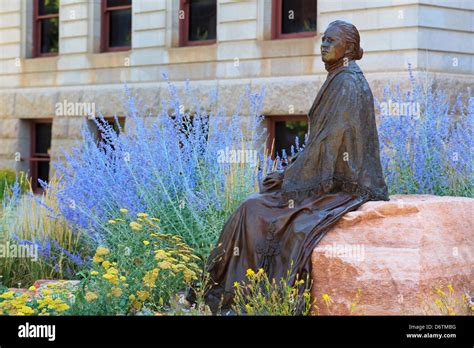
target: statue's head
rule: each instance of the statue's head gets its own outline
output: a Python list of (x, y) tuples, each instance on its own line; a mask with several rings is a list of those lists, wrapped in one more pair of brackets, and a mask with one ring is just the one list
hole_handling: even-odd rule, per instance
[(360, 46), (360, 37), (357, 28), (353, 25), (343, 21), (337, 20), (330, 23), (322, 38), (321, 51), (323, 62), (327, 64), (333, 64), (341, 60), (345, 57), (351, 60), (358, 60), (362, 58), (363, 54), (363, 50)]

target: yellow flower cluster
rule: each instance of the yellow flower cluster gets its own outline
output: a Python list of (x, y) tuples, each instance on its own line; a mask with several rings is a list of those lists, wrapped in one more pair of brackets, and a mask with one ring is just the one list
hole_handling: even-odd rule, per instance
[[(126, 277), (122, 276), (119, 275), (119, 271), (115, 267), (111, 267), (107, 268), (103, 267), (106, 271), (102, 276), (102, 278), (107, 280), (109, 282), (114, 285), (118, 285), (122, 282), (123, 284), (126, 280)], [(125, 282), (124, 286), (127, 287), (127, 285)], [(114, 264), (116, 263), (111, 263)]]
[(113, 287), (111, 290), (111, 294), (116, 297), (120, 297), (122, 294), (122, 289), (118, 287)]
[(285, 315), (308, 314), (311, 309), (311, 304), (310, 287), (307, 285), (300, 287), (308, 281), (301, 279), (296, 274), (296, 280), (292, 280), (291, 273), (291, 268), (285, 277), (281, 277), (278, 281), (274, 278), (270, 279), (262, 267), (256, 270), (250, 268), (245, 271), (246, 280), (233, 282), (234, 302), (232, 308), (237, 314), (258, 315)]
[(333, 302), (329, 294), (324, 293), (323, 295), (322, 293), (322, 298), (325, 303), (328, 308), (332, 302)]
[[(15, 315), (19, 316), (34, 315), (42, 315), (59, 314), (68, 310), (70, 307), (66, 302), (67, 295), (70, 295), (71, 290), (61, 286), (61, 283), (48, 283), (45, 288), (39, 290), (39, 292), (29, 295), (25, 293), (21, 294), (16, 294), (12, 291), (3, 292), (0, 296), (0, 315)], [(31, 291), (37, 291), (36, 287), (32, 286), (28, 289)]]
[(157, 264), (160, 270), (171, 270), (175, 274), (182, 273), (184, 278), (185, 282), (189, 282), (196, 279), (198, 275), (199, 271), (199, 266), (194, 262), (190, 262), (192, 258), (198, 260), (199, 258), (193, 254), (187, 255), (185, 251), (169, 250), (158, 249), (154, 251), (155, 255), (155, 260), (159, 262)]
[(141, 230), (143, 226), (140, 224), (134, 221), (131, 221), (129, 225), (132, 229), (133, 230), (137, 231)]
[(193, 250), (185, 243), (183, 241), (182, 237), (175, 235), (164, 234), (155, 232), (155, 233), (150, 234), (150, 237), (156, 240), (160, 240), (176, 246), (174, 248), (168, 247), (154, 250), (155, 260), (158, 261), (158, 267), (163, 270), (171, 270), (175, 275), (182, 272), (185, 282), (190, 282), (196, 279), (199, 273), (199, 266), (193, 261), (196, 261), (200, 258), (193, 254)]
[[(196, 279), (201, 270), (195, 261), (201, 260), (193, 252), (192, 248), (187, 245), (180, 236), (162, 233), (159, 231), (160, 227), (154, 223), (161, 221), (156, 218), (148, 218), (148, 214), (138, 213), (137, 217), (151, 228), (148, 239), (143, 242), (146, 245), (152, 244), (156, 247), (153, 251), (156, 263), (156, 267), (151, 270), (147, 271), (143, 279), (142, 283), (144, 287), (150, 290), (156, 288), (157, 279), (162, 273), (164, 278), (169, 277), (169, 272), (175, 275), (182, 274), (184, 281), (188, 283)], [(135, 308), (142, 307), (140, 302), (144, 302), (152, 295), (146, 291), (137, 291), (136, 296), (133, 295), (133, 303)], [(160, 298), (161, 306), (164, 299)]]
[[(124, 291), (129, 285), (126, 283), (127, 279), (125, 276), (121, 275), (117, 267), (117, 262), (113, 262), (105, 258), (106, 255), (111, 255), (110, 249), (103, 247), (97, 247), (93, 260), (97, 265), (95, 269), (90, 272), (90, 275), (96, 279), (103, 279), (107, 282), (103, 283), (108, 285), (106, 287), (107, 291), (106, 298), (116, 297), (117, 298), (121, 297)], [(98, 292), (90, 289), (85, 293), (85, 300), (89, 303), (95, 301), (99, 298)]]
[(97, 298), (98, 300), (98, 295), (96, 293), (92, 292), (91, 293), (90, 291), (86, 293), (85, 298), (87, 302), (91, 302), (96, 300)]
[(149, 291), (137, 291), (137, 295), (140, 300), (142, 301), (146, 301), (150, 296), (150, 295)]
[(52, 310), (54, 310), (58, 312), (63, 312), (70, 308), (68, 304), (64, 303), (62, 299), (57, 297), (53, 299), (52, 297), (46, 297), (42, 299), (37, 300), (39, 309), (43, 309), (41, 313), (47, 313), (47, 309)]
[(96, 263), (100, 263), (104, 261), (104, 260), (103, 256), (107, 255), (111, 252), (110, 251), (109, 249), (105, 247), (99, 246), (96, 250), (96, 252), (93, 258), (93, 262)]
[[(98, 247), (95, 254), (93, 258), (93, 262), (100, 264), (101, 268), (105, 271), (101, 278), (106, 280), (113, 285), (117, 285), (121, 282), (126, 282), (126, 277), (118, 275), (120, 274), (116, 267), (118, 263), (112, 262), (103, 258), (103, 256), (110, 254), (110, 249), (103, 247)], [(93, 276), (97, 276), (101, 273), (96, 270), (92, 270), (90, 274)], [(88, 302), (93, 301), (95, 298), (90, 294)], [(114, 296), (119, 292), (115, 291)], [(128, 286), (125, 283), (124, 286)]]
[(143, 279), (143, 284), (145, 287), (154, 288), (156, 287), (156, 284), (155, 284), (157, 276), (158, 276), (159, 270), (158, 268), (154, 268), (153, 270), (146, 272), (146, 273)]
[(253, 315), (254, 313), (254, 309), (251, 304), (245, 304), (245, 309), (247, 314), (249, 315)]
[[(135, 264), (138, 269), (126, 274), (133, 274), (133, 278), (129, 280), (130, 287), (125, 283), (126, 278), (120, 275), (121, 257), (117, 257), (118, 265), (112, 257), (105, 257), (113, 252), (104, 247), (98, 248), (93, 258), (95, 265), (91, 273), (92, 286), (87, 289), (84, 300), (91, 302), (98, 300), (102, 294), (106, 294), (107, 298), (120, 297), (126, 296), (129, 300), (128, 304), (132, 310), (138, 311), (144, 308), (156, 308), (164, 305), (163, 297), (167, 298), (167, 286), (175, 286), (181, 281), (188, 283), (197, 279), (200, 272), (200, 268), (197, 263), (201, 259), (194, 254), (193, 249), (188, 246), (180, 236), (162, 233), (159, 225), (160, 219), (151, 217), (146, 213), (136, 213), (136, 219), (131, 221), (117, 218), (109, 220), (109, 224), (125, 223), (122, 227), (127, 227), (136, 233), (131, 234), (133, 241), (140, 241), (140, 245), (133, 245), (135, 253), (131, 254), (131, 244), (128, 248), (129, 252), (122, 255), (126, 258), (123, 262)], [(127, 209), (123, 208), (119, 211), (124, 214), (130, 213)], [(143, 255), (135, 255), (138, 250), (145, 250)], [(129, 308), (125, 308), (123, 312), (127, 312)], [(140, 278), (136, 276), (140, 274)]]
[(465, 283), (466, 284), (460, 283), (456, 286), (464, 290), (455, 291), (453, 284), (448, 284), (446, 285), (439, 281), (427, 294), (422, 297), (422, 308), (425, 315), (473, 315), (474, 308), (471, 292), (466, 290), (469, 286), (468, 279), (464, 279)]
[(252, 269), (248, 268), (246, 272), (246, 275), (249, 280), (256, 277), (260, 277), (264, 274), (264, 270), (261, 268), (258, 269), (257, 273), (255, 273)]
[(0, 303), (0, 314), (23, 316), (24, 315), (32, 315), (36, 313), (34, 309), (27, 305), (27, 303), (29, 300), (27, 294), (22, 294), (16, 297), (13, 291), (7, 291), (0, 295), (0, 299), (4, 299)]

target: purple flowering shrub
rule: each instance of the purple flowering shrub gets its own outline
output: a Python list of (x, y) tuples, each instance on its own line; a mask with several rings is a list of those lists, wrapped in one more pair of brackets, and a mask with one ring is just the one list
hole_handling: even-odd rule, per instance
[[(249, 88), (232, 116), (227, 116), (218, 103), (216, 90), (210, 93), (208, 106), (203, 107), (187, 83), (185, 91), (194, 105), (183, 105), (177, 90), (172, 84), (168, 83), (169, 98), (161, 100), (161, 110), (154, 118), (141, 112), (143, 106), (138, 96), (133, 96), (126, 87), (126, 130), (118, 134), (106, 123), (93, 120), (103, 134), (103, 140), (99, 143), (85, 127), (81, 130), (85, 141), (70, 153), (65, 153), (66, 162), (56, 164), (56, 170), (62, 177), (62, 189), (57, 193), (61, 212), (70, 223), (83, 229), (95, 244), (107, 244), (109, 229), (106, 222), (119, 215), (119, 209), (126, 208), (133, 214), (145, 212), (160, 218), (162, 229), (168, 233), (180, 235), (193, 247), (205, 253), (216, 239), (225, 220), (245, 196), (256, 190), (257, 180), (264, 168), (257, 163), (263, 163), (263, 137), (265, 130), (261, 128), (262, 117), (260, 113), (263, 93), (252, 93)], [(238, 162), (234, 151), (250, 151), (251, 156), (240, 156)], [(240, 113), (245, 104), (248, 118)]]
[(381, 160), (390, 194), (427, 194), (461, 196), (473, 197), (473, 159), (472, 155), (473, 141), (474, 99), (469, 89), (466, 96), (458, 96), (452, 104), (447, 93), (441, 90), (434, 90), (432, 86), (425, 88), (416, 82), (409, 66), (411, 89), (403, 92), (398, 85), (394, 88), (389, 86), (385, 88), (383, 100), (375, 103), (380, 113), (379, 132), (381, 151)]
[[(11, 232), (12, 239), (22, 244), (35, 244), (46, 269), (65, 276), (69, 276), (89, 262), (90, 251), (101, 245), (112, 247), (128, 232), (108, 223), (110, 219), (121, 218), (120, 208), (125, 208), (133, 215), (143, 212), (159, 218), (163, 232), (179, 235), (204, 258), (219, 234), (224, 223), (241, 202), (251, 193), (257, 190), (258, 181), (269, 171), (281, 168), (281, 162), (289, 161), (285, 153), (274, 162), (265, 154), (265, 130), (262, 126), (261, 106), (264, 92), (252, 93), (249, 88), (238, 104), (233, 115), (227, 115), (219, 104), (216, 91), (210, 92), (208, 105), (204, 106), (187, 84), (184, 92), (191, 105), (183, 105), (182, 98), (173, 84), (168, 84), (169, 97), (162, 99), (160, 112), (152, 117), (143, 112), (144, 106), (138, 97), (125, 88), (126, 118), (125, 131), (118, 134), (100, 115), (94, 121), (102, 134), (101, 142), (84, 126), (82, 130), (84, 141), (70, 153), (65, 152), (65, 162), (54, 163), (60, 182), (53, 188), (44, 186), (56, 198), (47, 204), (35, 200), (57, 229), (56, 235), (69, 234), (75, 238), (73, 246), (57, 243), (60, 239), (38, 230), (37, 236)], [(391, 195), (411, 193), (466, 196), (472, 197), (472, 125), (474, 114), (474, 99), (469, 91), (467, 96), (458, 96), (452, 104), (446, 93), (418, 85), (410, 72), (411, 89), (403, 92), (400, 87), (386, 87), (383, 100), (375, 102), (380, 114), (379, 131), (382, 164)], [(4, 201), (4, 215), (0, 214), (0, 225), (6, 229), (15, 211), (7, 214)], [(297, 139), (290, 155), (303, 149)], [(130, 245), (115, 245), (119, 251)], [(28, 214), (27, 205), (21, 214)], [(54, 201), (54, 215), (50, 210)], [(80, 238), (75, 234), (80, 230)]]
[[(65, 153), (66, 162), (56, 164), (56, 169), (62, 177), (62, 189), (57, 192), (61, 212), (70, 223), (86, 231), (95, 244), (107, 244), (110, 229), (105, 222), (117, 216), (120, 208), (125, 208), (134, 214), (145, 211), (160, 218), (165, 231), (183, 236), (185, 241), (205, 255), (218, 236), (224, 223), (242, 200), (257, 189), (258, 180), (265, 173), (281, 166), (279, 158), (275, 163), (265, 156), (263, 141), (265, 131), (261, 126), (262, 117), (260, 113), (263, 93), (251, 93), (250, 89), (229, 118), (219, 106), (216, 91), (210, 93), (208, 107), (203, 107), (187, 83), (185, 92), (194, 105), (183, 105), (175, 87), (168, 83), (169, 98), (162, 100), (162, 109), (154, 118), (143, 113), (139, 96), (133, 96), (126, 87), (127, 124), (125, 132), (116, 133), (106, 122), (94, 120), (104, 137), (100, 144), (84, 126), (83, 132), (84, 142), (71, 153)], [(444, 195), (472, 196), (472, 130), (471, 126), (474, 113), (474, 101), (469, 92), (467, 106), (459, 96), (453, 106), (445, 93), (428, 88), (425, 92), (415, 81), (410, 71), (411, 90), (404, 92), (399, 88), (386, 87), (384, 98), (376, 104), (382, 113), (383, 103), (390, 103), (380, 117), (379, 131), (382, 163), (390, 193), (426, 193)], [(255, 161), (234, 161), (228, 150), (254, 151)], [(392, 105), (413, 105), (394, 114)], [(243, 103), (247, 103), (248, 117), (242, 116)], [(296, 152), (303, 148), (296, 144)], [(287, 160), (283, 153), (283, 163)]]

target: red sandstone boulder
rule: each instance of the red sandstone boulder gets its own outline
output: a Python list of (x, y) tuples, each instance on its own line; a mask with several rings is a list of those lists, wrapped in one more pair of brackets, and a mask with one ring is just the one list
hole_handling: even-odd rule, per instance
[[(435, 287), (451, 285), (454, 290), (453, 296), (460, 298), (461, 293), (470, 292), (474, 287), (474, 199), (459, 197), (444, 197), (428, 195), (396, 195), (390, 197), (390, 202), (368, 202), (357, 211), (346, 214), (342, 219), (323, 239), (315, 249), (312, 256), (313, 271), (312, 275), (314, 283), (312, 291), (321, 315), (334, 314), (340, 315), (349, 314), (352, 303), (359, 301), (353, 314), (380, 315), (427, 314), (427, 302), (435, 300), (426, 298)], [(331, 297), (324, 296), (328, 305), (322, 299), (324, 293)], [(358, 301), (355, 295), (359, 292)]]
[(59, 287), (64, 288), (62, 287), (75, 288), (80, 282), (81, 281), (73, 280), (58, 280), (40, 279), (42, 280), (37, 280), (33, 285), (37, 290), (49, 287)]

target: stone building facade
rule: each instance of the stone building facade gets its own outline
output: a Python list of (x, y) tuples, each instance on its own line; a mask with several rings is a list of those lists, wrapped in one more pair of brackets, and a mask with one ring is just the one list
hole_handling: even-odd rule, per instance
[[(180, 90), (187, 78), (203, 98), (216, 84), (222, 105), (231, 111), (248, 84), (255, 89), (265, 84), (264, 114), (273, 125), (288, 118), (301, 119), (307, 112), (326, 75), (319, 51), (322, 33), (330, 22), (337, 19), (349, 21), (359, 28), (364, 55), (360, 65), (377, 97), (387, 83), (407, 83), (407, 63), (411, 64), (416, 74), (454, 92), (474, 86), (474, 0), (312, 0), (317, 6), (315, 29), (312, 35), (274, 36), (276, 6), (281, 6), (282, 1), (268, 0), (216, 0), (215, 38), (201, 45), (183, 45), (181, 12), (186, 1), (174, 0), (133, 0), (131, 7), (131, 47), (124, 50), (104, 50), (104, 27), (104, 0), (60, 0), (57, 15), (59, 34), (56, 54), (38, 55), (35, 26), (39, 22), (35, 0), (1, 0), (0, 5), (0, 167), (30, 170), (39, 163), (60, 160), (60, 150), (69, 148), (81, 139), (80, 128), (87, 119), (80, 111), (57, 115), (57, 104), (91, 103), (105, 115), (123, 115), (123, 86), (125, 82), (139, 94), (151, 111), (158, 109), (165, 84), (161, 72), (166, 72)], [(49, 166), (42, 165), (36, 172), (52, 171)], [(35, 143), (40, 155), (32, 161)], [(31, 131), (35, 126), (38, 131), (38, 136)]]

